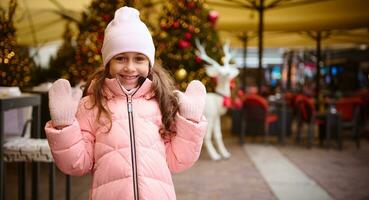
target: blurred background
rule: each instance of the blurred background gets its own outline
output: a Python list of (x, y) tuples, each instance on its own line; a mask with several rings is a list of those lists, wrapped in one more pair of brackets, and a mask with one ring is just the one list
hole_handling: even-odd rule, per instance
[[(227, 111), (221, 116), (220, 135), (231, 156), (220, 152), (216, 156), (206, 150), (210, 143), (205, 144), (198, 162), (186, 172), (173, 175), (178, 200), (197, 199), (369, 199), (369, 124), (369, 21), (369, 0), (143, 0), (0, 0), (0, 72), (1, 128), (0, 199), (88, 199), (91, 177), (70, 177), (63, 174), (55, 167), (44, 134), (43, 127), (50, 118), (48, 111), (48, 89), (57, 78), (67, 78), (73, 86), (80, 87), (94, 71), (101, 67), (101, 49), (105, 26), (112, 20), (115, 10), (122, 6), (131, 6), (140, 10), (142, 19), (148, 26), (154, 38), (157, 60), (172, 74), (178, 88), (183, 90), (191, 80), (197, 79), (203, 82), (209, 93), (218, 94), (219, 105)], [(217, 68), (217, 75), (207, 73), (207, 68)], [(212, 140), (218, 145), (220, 139), (214, 136)], [(225, 94), (220, 88), (229, 88)]]

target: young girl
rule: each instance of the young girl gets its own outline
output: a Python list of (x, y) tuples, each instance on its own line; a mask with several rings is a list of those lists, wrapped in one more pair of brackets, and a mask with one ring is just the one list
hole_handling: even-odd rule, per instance
[(57, 166), (65, 173), (78, 176), (92, 172), (93, 180), (89, 199), (98, 200), (136, 200), (140, 199), (151, 200), (171, 200), (176, 199), (174, 188), (171, 177), (171, 172), (180, 172), (192, 166), (199, 157), (203, 139), (207, 127), (207, 123), (202, 115), (204, 107), (206, 91), (204, 86), (198, 81), (192, 81), (187, 88), (185, 94), (174, 90), (173, 82), (165, 71), (154, 63), (155, 50), (152, 38), (145, 24), (139, 20), (139, 12), (132, 8), (124, 7), (117, 10), (113, 19), (106, 28), (102, 50), (104, 69), (96, 73), (88, 83), (84, 92), (85, 96), (81, 99), (81, 91), (73, 92), (68, 81), (60, 79), (53, 84), (49, 91), (49, 103), (51, 119), (45, 126), (47, 137)]

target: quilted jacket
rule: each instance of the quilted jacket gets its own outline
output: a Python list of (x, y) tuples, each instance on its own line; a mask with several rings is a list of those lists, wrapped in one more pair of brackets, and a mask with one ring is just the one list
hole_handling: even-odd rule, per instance
[[(91, 172), (93, 179), (89, 198), (93, 200), (131, 200), (135, 199), (146, 200), (171, 200), (176, 199), (175, 192), (170, 172), (180, 172), (192, 166), (199, 157), (203, 139), (207, 127), (207, 123), (204, 117), (198, 124), (181, 117), (177, 112), (176, 120), (177, 135), (169, 141), (164, 141), (160, 136), (158, 131), (161, 124), (161, 113), (157, 102), (154, 98), (147, 100), (145, 96), (151, 94), (150, 90), (152, 82), (147, 79), (135, 93), (130, 97), (125, 94), (115, 79), (106, 79), (103, 92), (107, 101), (107, 105), (112, 113), (112, 129), (107, 133), (109, 127), (107, 122), (102, 124), (96, 122), (97, 108), (91, 109), (92, 102), (90, 96), (86, 96), (81, 99), (74, 123), (60, 130), (55, 129), (50, 121), (46, 124), (45, 129), (49, 144), (56, 164), (60, 170), (67, 174), (78, 176)], [(131, 105), (127, 104), (129, 99), (133, 99)], [(128, 110), (132, 111), (130, 116)]]

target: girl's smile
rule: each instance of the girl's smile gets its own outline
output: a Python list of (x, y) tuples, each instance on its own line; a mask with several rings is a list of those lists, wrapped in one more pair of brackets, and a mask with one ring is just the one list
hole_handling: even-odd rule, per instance
[(112, 58), (110, 62), (110, 75), (113, 77), (117, 77), (124, 88), (128, 90), (135, 88), (139, 85), (139, 78), (148, 76), (149, 69), (149, 62), (148, 58), (144, 55), (140, 53), (134, 52), (127, 52), (116, 55)]

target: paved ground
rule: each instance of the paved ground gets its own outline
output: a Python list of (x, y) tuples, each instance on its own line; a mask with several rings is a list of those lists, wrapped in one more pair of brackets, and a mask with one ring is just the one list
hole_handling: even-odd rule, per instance
[(234, 200), (249, 199), (276, 199), (265, 181), (242, 147), (238, 145), (238, 141), (234, 138), (226, 138), (226, 145), (233, 156), (229, 160), (211, 161), (205, 151), (203, 151), (198, 162), (193, 167), (187, 171), (173, 176), (174, 183), (176, 188), (177, 196), (178, 200), (221, 200), (230, 199)]
[(314, 148), (310, 150), (294, 146), (279, 147), (279, 150), (291, 161), (327, 191), (328, 191), (333, 198), (342, 200), (349, 199), (364, 199), (369, 199), (369, 143), (366, 141), (360, 150), (357, 150), (353, 143), (348, 143), (343, 151), (320, 149), (322, 148)]
[[(214, 162), (210, 160), (206, 152), (202, 152), (199, 160), (191, 169), (181, 173), (173, 175), (178, 200), (226, 200), (230, 199), (234, 200), (253, 199), (277, 199), (278, 195), (272, 189), (270, 182), (261, 168), (255, 162), (255, 158), (250, 157), (244, 147), (238, 145), (238, 139), (229, 133), (227, 126), (225, 126), (225, 142), (233, 156), (229, 159)], [(347, 199), (354, 200), (369, 199), (369, 143), (366, 139), (362, 140), (362, 147), (359, 151), (350, 140), (345, 139), (344, 148), (342, 151), (331, 149), (324, 149), (316, 145), (311, 149), (307, 149), (304, 145), (298, 146), (293, 144), (292, 140), (288, 141), (286, 145), (282, 146), (273, 143), (265, 146), (267, 149), (272, 147), (282, 160), (300, 171), (306, 176), (313, 181), (333, 199)], [(91, 179), (90, 175), (85, 177), (72, 177), (72, 200), (87, 199)], [(17, 199), (17, 185), (16, 164), (8, 164), (7, 169), (7, 199)], [(40, 183), (41, 195), (40, 200), (48, 199), (48, 188), (47, 165), (43, 164), (41, 168), (41, 179)], [(58, 200), (64, 199), (64, 177), (59, 171), (57, 174), (57, 185), (56, 192)], [(246, 137), (246, 145), (257, 145), (258, 148), (264, 145), (258, 142), (250, 144), (252, 140)], [(28, 190), (27, 199), (30, 199), (30, 182), (27, 186)], [(307, 196), (306, 200), (313, 196)], [(30, 175), (28, 180), (31, 180)]]
[(321, 200), (328, 200), (332, 199), (328, 192), (319, 186), (314, 180), (309, 177), (300, 169), (295, 165), (278, 150), (274, 146), (259, 144), (248, 144), (243, 147), (251, 159), (262, 176), (266, 181), (268, 185), (278, 199), (289, 200), (308, 200), (312, 199)]

